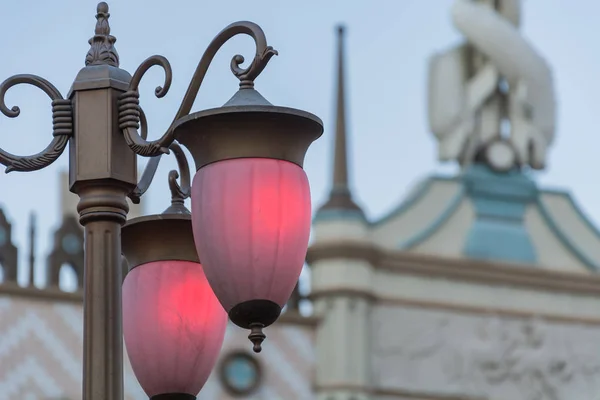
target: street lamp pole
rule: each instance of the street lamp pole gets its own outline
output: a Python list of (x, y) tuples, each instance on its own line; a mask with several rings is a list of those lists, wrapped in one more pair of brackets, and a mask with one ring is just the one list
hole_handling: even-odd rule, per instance
[[(153, 141), (147, 140), (147, 122), (139, 101), (138, 86), (145, 72), (154, 65), (164, 68), (166, 82), (154, 92), (157, 97), (165, 96), (171, 84), (172, 74), (169, 62), (163, 56), (153, 56), (144, 61), (132, 75), (119, 67), (119, 57), (114, 45), (117, 39), (110, 34), (108, 5), (102, 1), (97, 7), (96, 26), (85, 61), (66, 98), (48, 81), (36, 75), (14, 75), (0, 84), (0, 111), (11, 119), (20, 115), (19, 107), (7, 108), (4, 94), (17, 84), (30, 84), (43, 90), (52, 100), (53, 140), (42, 152), (31, 156), (17, 156), (0, 149), (0, 164), (6, 165), (6, 172), (41, 170), (57, 160), (69, 144), (69, 189), (80, 197), (77, 209), (85, 232), (83, 388), (83, 400), (123, 400), (122, 259), (122, 227), (127, 221), (128, 197), (137, 204), (150, 184), (162, 155), (173, 149), (182, 169), (182, 185), (174, 198), (178, 204), (191, 195), (192, 213), (179, 206), (170, 208), (161, 215), (131, 221), (125, 243), (132, 270), (127, 278), (132, 291), (126, 297), (126, 308), (148, 325), (172, 324), (161, 331), (136, 331), (139, 327), (130, 324), (126, 341), (135, 355), (134, 371), (150, 399), (193, 399), (206, 380), (216, 360), (217, 349), (203, 359), (193, 352), (199, 341), (218, 348), (224, 335), (226, 312), (232, 322), (248, 331), (257, 353), (266, 335), (261, 330), (275, 322), (296, 285), (305, 257), (310, 229), (310, 198), (307, 178), (302, 168), (308, 146), (324, 132), (321, 119), (304, 111), (272, 105), (254, 89), (254, 81), (277, 52), (267, 44), (262, 28), (250, 22), (235, 22), (219, 33), (204, 52), (174, 120), (163, 136)], [(241, 83), (238, 91), (224, 106), (189, 114), (212, 59), (224, 43), (237, 34), (251, 35), (256, 45), (256, 54), (247, 68), (240, 67), (245, 58), (237, 54), (231, 61), (231, 70)], [(199, 372), (163, 376), (155, 367), (165, 360), (175, 366), (194, 365)], [(188, 165), (176, 141), (190, 149), (197, 171), (190, 190)], [(145, 360), (147, 353), (135, 338), (145, 336), (164, 360)], [(137, 155), (151, 158), (140, 182), (137, 178)], [(155, 241), (150, 252), (138, 243), (144, 240)], [(152, 232), (160, 232), (170, 246), (162, 244)], [(150, 299), (155, 309), (147, 310), (141, 298)], [(149, 291), (142, 282), (154, 285), (156, 291)], [(177, 235), (164, 235), (169, 229), (176, 229)], [(178, 297), (173, 295), (174, 288), (183, 288)]]
[(121, 227), (126, 221), (128, 210), (127, 195), (137, 186), (136, 154), (129, 149), (119, 128), (117, 98), (128, 89), (131, 75), (119, 67), (119, 58), (114, 45), (116, 39), (110, 35), (108, 5), (100, 3), (97, 10), (95, 35), (90, 41), (90, 49), (85, 60), (85, 66), (77, 76), (66, 100), (57, 89), (44, 79), (36, 76), (20, 75), (7, 79), (0, 87), (1, 111), (9, 117), (18, 117), (19, 109), (14, 107), (10, 110), (5, 106), (4, 95), (9, 88), (20, 83), (29, 83), (42, 89), (52, 98), (54, 137), (51, 144), (44, 151), (33, 156), (21, 157), (0, 153), (0, 162), (7, 166), (7, 172), (40, 170), (55, 161), (69, 143), (69, 188), (80, 197), (77, 208), (80, 222), (84, 226), (85, 252), (83, 319), (83, 398), (87, 400), (123, 399), (123, 370), (121, 286), (122, 282)]

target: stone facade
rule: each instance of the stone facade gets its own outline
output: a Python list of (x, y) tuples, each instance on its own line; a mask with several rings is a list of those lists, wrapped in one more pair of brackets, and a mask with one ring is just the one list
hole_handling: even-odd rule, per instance
[[(50, 289), (44, 290), (16, 287), (5, 282), (0, 288), (0, 388), (3, 398), (30, 400), (71, 399), (81, 399), (83, 329), (81, 293), (67, 293)], [(260, 357), (256, 357), (260, 369), (259, 384), (254, 392), (243, 398), (254, 399), (307, 399), (312, 397), (312, 381), (314, 361), (314, 349), (312, 339), (312, 319), (298, 316), (291, 312), (282, 318), (282, 322), (267, 331), (268, 340)], [(200, 399), (233, 400), (223, 380), (221, 364), (232, 353), (246, 354), (252, 357), (246, 332), (232, 325), (228, 327), (222, 353), (222, 357), (202, 392)], [(148, 399), (136, 381), (125, 352), (125, 400), (143, 400)]]

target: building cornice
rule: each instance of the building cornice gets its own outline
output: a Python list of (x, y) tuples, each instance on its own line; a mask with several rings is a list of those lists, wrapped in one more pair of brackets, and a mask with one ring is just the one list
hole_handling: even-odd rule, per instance
[(337, 241), (326, 243), (316, 244), (310, 247), (307, 254), (307, 263), (311, 265), (326, 259), (344, 259), (363, 260), (368, 262), (376, 269), (395, 274), (404, 274), (433, 277), (453, 280), (496, 285), (506, 285), (546, 291), (555, 291), (569, 293), (593, 295), (600, 295), (600, 276), (584, 273), (576, 273), (548, 270), (530, 265), (512, 264), (489, 261), (482, 261), (470, 259), (456, 259), (384, 249), (368, 243), (353, 241)]
[(333, 384), (315, 385), (312, 389), (318, 393), (331, 392), (345, 392), (355, 394), (360, 393), (371, 396), (379, 396), (400, 397), (401, 399), (412, 400), (484, 400), (483, 398), (477, 397), (457, 395), (446, 395), (431, 393), (416, 392), (393, 388), (371, 388), (356, 384), (344, 383)]
[(312, 292), (309, 298), (314, 301), (322, 299), (342, 298), (353, 299), (362, 299), (375, 305), (380, 306), (397, 306), (405, 308), (411, 308), (423, 310), (432, 310), (457, 314), (487, 316), (491, 315), (508, 318), (525, 320), (535, 318), (557, 323), (562, 324), (572, 324), (594, 326), (600, 326), (600, 318), (577, 316), (562, 315), (558, 313), (553, 313), (537, 311), (516, 310), (499, 306), (497, 307), (489, 307), (431, 300), (425, 300), (397, 297), (382, 296), (368, 291), (345, 288), (331, 288), (326, 290), (321, 290)]

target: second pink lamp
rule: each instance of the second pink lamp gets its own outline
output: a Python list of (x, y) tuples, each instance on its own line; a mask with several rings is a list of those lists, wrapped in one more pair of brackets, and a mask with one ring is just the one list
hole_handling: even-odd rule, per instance
[(194, 400), (207, 380), (217, 360), (223, 341), (227, 324), (227, 315), (215, 296), (207, 280), (196, 253), (192, 237), (191, 218), (189, 213), (167, 213), (136, 218), (129, 221), (122, 231), (122, 248), (130, 269), (123, 282), (123, 330), (126, 348), (132, 368), (140, 384), (148, 396), (153, 400), (169, 399)]

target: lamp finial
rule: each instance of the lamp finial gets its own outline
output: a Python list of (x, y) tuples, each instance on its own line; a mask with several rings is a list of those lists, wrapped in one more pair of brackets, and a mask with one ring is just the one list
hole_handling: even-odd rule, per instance
[(119, 57), (114, 44), (116, 42), (116, 38), (110, 34), (109, 16), (110, 16), (108, 3), (104, 2), (99, 2), (97, 8), (95, 34), (89, 41), (91, 47), (86, 56), (85, 63), (86, 66), (95, 65), (104, 65), (102, 64), (118, 67), (119, 65)]
[(265, 340), (266, 336), (263, 332), (264, 325), (261, 323), (251, 323), (249, 327), (250, 327), (251, 331), (248, 338), (253, 344), (253, 351), (256, 353), (260, 353), (262, 350), (262, 342)]

